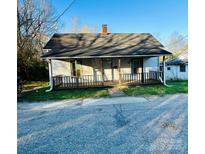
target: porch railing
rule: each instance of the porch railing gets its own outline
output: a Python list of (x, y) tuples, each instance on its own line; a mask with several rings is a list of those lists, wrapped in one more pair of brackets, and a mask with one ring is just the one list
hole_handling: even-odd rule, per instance
[(92, 76), (94, 75), (86, 75), (78, 77), (72, 76), (54, 76), (53, 79), (53, 84), (55, 89), (55, 87), (58, 88), (71, 88), (86, 87), (90, 87), (101, 86), (102, 84), (102, 76), (100, 75)]
[[(53, 82), (54, 88), (58, 89), (72, 88), (91, 87), (110, 86), (108, 85), (115, 84), (119, 83), (117, 81), (119, 80), (111, 81), (109, 80), (105, 81), (105, 80), (103, 81), (102, 75), (84, 75), (79, 77), (71, 76), (54, 76), (53, 78)], [(122, 84), (149, 84), (159, 82), (159, 77), (161, 76), (162, 78), (162, 72), (154, 71), (147, 73), (128, 74), (121, 74), (121, 80)]]
[(158, 82), (160, 80), (159, 77), (162, 77), (162, 72), (160, 71), (151, 71), (147, 73), (143, 73), (129, 74), (122, 74), (122, 82), (130, 84), (146, 84)]

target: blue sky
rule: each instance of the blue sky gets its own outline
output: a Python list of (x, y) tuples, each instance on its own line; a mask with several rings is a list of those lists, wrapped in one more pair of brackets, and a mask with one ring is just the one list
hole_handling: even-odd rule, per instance
[[(88, 25), (92, 27), (97, 27), (100, 33), (102, 24), (107, 24), (109, 32), (116, 33), (135, 33), (148, 32), (165, 38), (169, 36), (172, 32), (177, 32), (183, 35), (188, 35), (188, 4), (187, 0), (76, 0), (72, 8), (61, 17), (62, 26), (59, 32), (68, 32), (70, 27), (70, 19), (73, 17), (77, 17), (80, 21), (81, 25)], [(54, 7), (59, 14), (68, 6), (71, 0), (51, 0)]]

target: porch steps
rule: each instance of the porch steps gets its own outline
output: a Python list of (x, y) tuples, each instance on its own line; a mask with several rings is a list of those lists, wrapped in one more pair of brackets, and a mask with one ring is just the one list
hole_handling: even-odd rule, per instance
[(115, 87), (108, 89), (109, 95), (112, 97), (117, 97), (126, 96), (124, 93)]

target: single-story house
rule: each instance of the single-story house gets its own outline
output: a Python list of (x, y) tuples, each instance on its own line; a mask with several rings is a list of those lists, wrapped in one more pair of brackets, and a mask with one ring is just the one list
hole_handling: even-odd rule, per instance
[(48, 61), (49, 67), (49, 76), (51, 89), (77, 88), (110, 86), (118, 84), (125, 84), (129, 85), (157, 83), (164, 82), (166, 81), (163, 71), (160, 71), (160, 64), (159, 57), (162, 56), (165, 62), (165, 57), (171, 54), (170, 52), (164, 49), (162, 44), (154, 37), (148, 33), (108, 33), (107, 29), (107, 25), (102, 25), (102, 33), (72, 33), (54, 34), (44, 47), (45, 51), (42, 58)]
[(177, 58), (170, 60), (166, 62), (166, 79), (169, 80), (188, 80), (188, 52), (186, 52), (188, 51), (184, 52)]

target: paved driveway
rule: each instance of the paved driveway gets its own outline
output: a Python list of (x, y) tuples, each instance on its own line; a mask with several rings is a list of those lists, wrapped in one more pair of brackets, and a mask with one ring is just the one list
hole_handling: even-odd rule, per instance
[(188, 139), (187, 135), (188, 131), (187, 120), (187, 94), (178, 94), (174, 95), (168, 95), (161, 97), (156, 96), (148, 97), (127, 97), (105, 98), (96, 99), (74, 100), (46, 103), (18, 103), (18, 153), (27, 154), (46, 153), (50, 154), (55, 153), (90, 153), (94, 154), (101, 153), (141, 153), (178, 153), (180, 154), (187, 153), (187, 145)]

